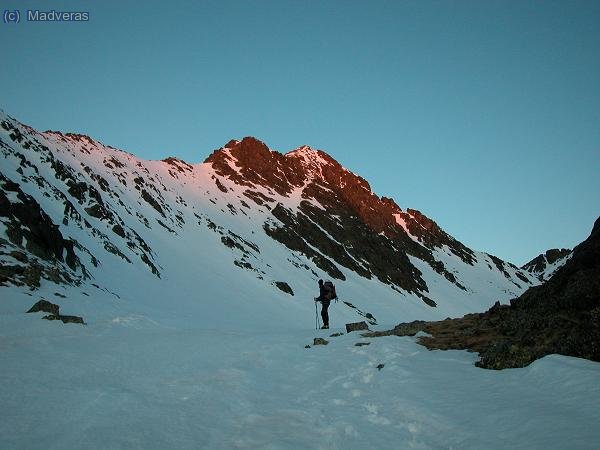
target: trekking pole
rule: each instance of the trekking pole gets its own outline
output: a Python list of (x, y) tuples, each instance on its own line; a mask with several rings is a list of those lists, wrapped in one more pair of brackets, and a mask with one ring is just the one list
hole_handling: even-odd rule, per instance
[(317, 308), (317, 302), (315, 302), (315, 330), (318, 330), (319, 328), (319, 314)]

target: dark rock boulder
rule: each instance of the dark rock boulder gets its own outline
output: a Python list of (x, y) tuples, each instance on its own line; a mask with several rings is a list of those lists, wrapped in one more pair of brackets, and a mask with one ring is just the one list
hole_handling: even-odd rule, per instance
[(46, 320), (52, 321), (59, 320), (66, 324), (67, 323), (73, 323), (86, 325), (82, 317), (70, 315), (61, 315), (59, 311), (59, 305), (54, 304), (43, 299), (33, 305), (27, 312), (28, 313), (41, 312), (39, 311), (50, 313), (42, 318)]
[(314, 345), (326, 345), (330, 342), (322, 338), (314, 338), (313, 346)]
[(351, 323), (349, 323), (345, 325), (347, 333), (349, 333), (353, 331), (368, 330), (368, 326), (366, 322), (362, 321), (361, 322)]
[(42, 299), (33, 305), (27, 312), (28, 313), (40, 312), (40, 311), (48, 313), (55, 315), (59, 315), (59, 305), (54, 304), (44, 299)]
[(51, 321), (55, 321), (59, 320), (63, 322), (64, 324), (69, 323), (73, 323), (85, 325), (84, 319), (78, 316), (61, 315), (51, 314), (43, 317), (43, 319)]
[(292, 296), (294, 296), (294, 293), (292, 289), (288, 284), (288, 283), (280, 281), (275, 281), (274, 284), (277, 288), (286, 293)]
[(59, 318), (63, 323), (73, 323), (86, 325), (82, 317), (70, 315), (60, 315)]

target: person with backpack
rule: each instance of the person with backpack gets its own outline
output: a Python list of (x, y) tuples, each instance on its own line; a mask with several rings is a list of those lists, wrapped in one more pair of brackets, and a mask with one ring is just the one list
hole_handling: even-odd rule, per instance
[(321, 302), (322, 306), (321, 315), (323, 323), (322, 329), (329, 329), (329, 319), (328, 310), (331, 300), (337, 297), (335, 291), (335, 287), (331, 281), (324, 282), (321, 278), (318, 282), (320, 292), (319, 297), (315, 298), (315, 302)]

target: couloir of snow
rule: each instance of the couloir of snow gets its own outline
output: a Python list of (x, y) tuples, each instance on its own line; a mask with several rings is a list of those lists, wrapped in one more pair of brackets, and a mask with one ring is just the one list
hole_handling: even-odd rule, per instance
[[(262, 228), (265, 221), (276, 222), (267, 209), (243, 197), (244, 188), (221, 176), (220, 182), (230, 190), (225, 194), (215, 185), (211, 166), (196, 163), (182, 173), (163, 161), (146, 161), (96, 142), (83, 142), (54, 133), (41, 133), (22, 128), (27, 137), (48, 146), (55, 158), (77, 170), (77, 177), (98, 188), (106, 205), (147, 242), (161, 277), (156, 277), (121, 237), (114, 234), (106, 223), (87, 215), (77, 202), (72, 205), (129, 258), (132, 264), (106, 251), (101, 241), (73, 221), (63, 225), (64, 206), (53, 194), (54, 189), (66, 193), (65, 183), (56, 179), (43, 154), (24, 150), (0, 128), (0, 140), (11, 149), (1, 160), (1, 172), (38, 201), (66, 237), (78, 240), (100, 263), (96, 269), (85, 251), (76, 252), (94, 277), (79, 286), (59, 286), (43, 280), (39, 291), (0, 286), (0, 448), (328, 448), (421, 448), (594, 447), (598, 442), (598, 364), (559, 356), (546, 357), (527, 368), (498, 372), (485, 371), (472, 366), (476, 356), (465, 352), (429, 352), (409, 338), (390, 337), (371, 340), (368, 347), (353, 346), (360, 338), (355, 334), (327, 338), (346, 323), (363, 319), (342, 301), (331, 306), (331, 331), (315, 331), (316, 278), (328, 278), (309, 260), (267, 237)], [(336, 284), (340, 298), (375, 316), (380, 330), (404, 321), (443, 318), (486, 309), (497, 300), (505, 302), (527, 288), (506, 277), (480, 252), (472, 267), (445, 248), (433, 252), (467, 289), (466, 293), (414, 257), (410, 259), (421, 272), (438, 307), (432, 309), (411, 293), (399, 293), (375, 279), (368, 280), (339, 265), (347, 280)], [(83, 316), (87, 326), (44, 321), (41, 314), (23, 314), (40, 297), (61, 305), (61, 313)], [(259, 247), (247, 259), (258, 272), (234, 266), (241, 253), (222, 244), (220, 234), (208, 228), (209, 219), (227, 235), (230, 231)], [(156, 188), (166, 205), (165, 218), (141, 199), (133, 181), (138, 176)], [(47, 186), (25, 181), (17, 174), (19, 152), (38, 166)], [(284, 197), (257, 185), (254, 189), (296, 210), (301, 192)], [(106, 179), (111, 192), (104, 192), (82, 165)], [(319, 335), (331, 340), (327, 347), (303, 348)], [(272, 283), (285, 280), (294, 290), (294, 297), (280, 291)], [(125, 166), (107, 170), (105, 160), (113, 157)], [(180, 214), (186, 224), (178, 226), (173, 215)], [(27, 166), (23, 177), (33, 176), (35, 171)], [(314, 156), (311, 150), (303, 147), (297, 152)], [(161, 219), (172, 231), (157, 224)], [(238, 211), (231, 214), (228, 203)]]

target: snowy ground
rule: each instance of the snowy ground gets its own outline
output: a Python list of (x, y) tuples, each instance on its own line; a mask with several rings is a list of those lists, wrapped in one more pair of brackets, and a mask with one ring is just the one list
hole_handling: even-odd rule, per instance
[[(475, 368), (476, 355), (460, 351), (428, 351), (411, 338), (387, 337), (368, 340), (355, 333), (331, 338), (327, 336), (342, 329), (315, 331), (310, 328), (286, 331), (215, 329), (199, 328), (176, 329), (136, 315), (85, 326), (42, 321), (39, 314), (0, 314), (0, 449), (196, 448), (215, 449), (266, 449), (535, 448), (600, 448), (600, 364), (562, 356), (549, 356), (523, 369), (492, 371)], [(331, 344), (304, 349), (317, 335), (329, 338)], [(355, 342), (370, 342), (370, 346), (356, 347)], [(335, 304), (331, 312), (335, 322)]]

